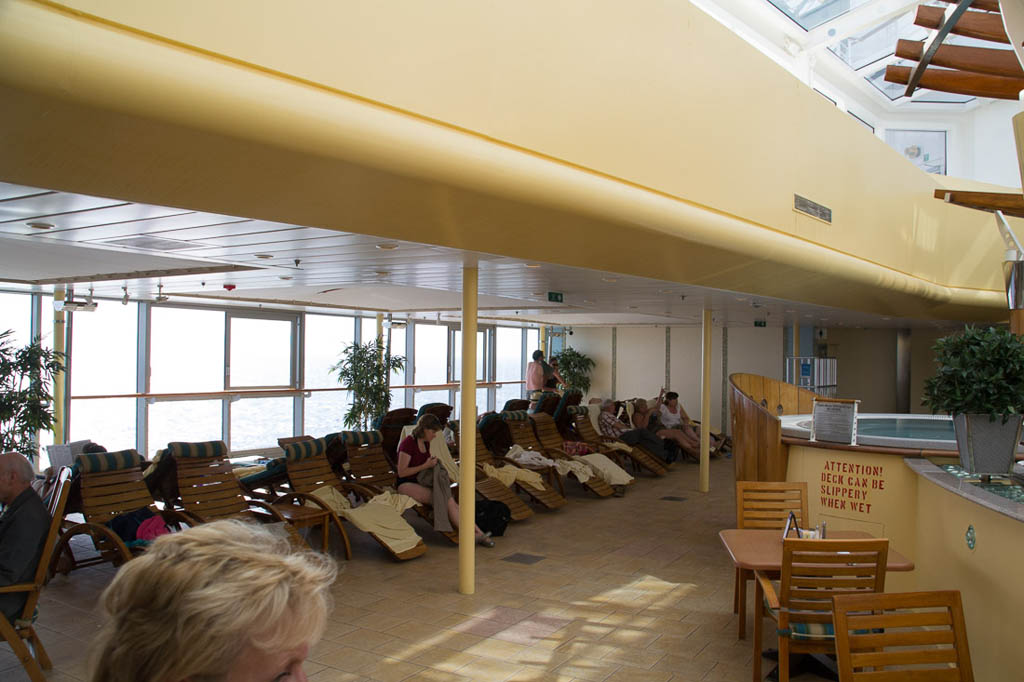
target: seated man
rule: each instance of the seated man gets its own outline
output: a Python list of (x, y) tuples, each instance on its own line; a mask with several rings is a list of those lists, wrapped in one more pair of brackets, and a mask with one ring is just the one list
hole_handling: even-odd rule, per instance
[[(23, 455), (13, 452), (0, 454), (0, 502), (5, 506), (0, 518), (0, 586), (33, 582), (49, 529), (50, 519), (47, 508), (39, 496), (31, 486), (34, 476), (33, 466)], [(20, 618), (27, 597), (23, 594), (0, 595), (0, 610), (13, 625), (15, 619)]]
[(606, 398), (601, 405), (601, 412), (599, 416), (599, 426), (603, 435), (620, 440), (631, 446), (639, 445), (663, 461), (667, 461), (667, 455), (662, 440), (650, 431), (644, 428), (631, 429), (616, 418), (614, 414), (615, 402)]

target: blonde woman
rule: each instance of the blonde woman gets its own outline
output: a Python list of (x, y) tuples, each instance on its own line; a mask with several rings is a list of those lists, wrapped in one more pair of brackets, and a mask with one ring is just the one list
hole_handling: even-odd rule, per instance
[(93, 646), (91, 682), (206, 682), (213, 679), (228, 682), (306, 682), (302, 662), (322, 634), (329, 609), (329, 590), (337, 571), (334, 561), (326, 555), (293, 551), (287, 539), (255, 524), (238, 521), (218, 521), (158, 538), (146, 553), (123, 566), (102, 596), (102, 605), (109, 619)]

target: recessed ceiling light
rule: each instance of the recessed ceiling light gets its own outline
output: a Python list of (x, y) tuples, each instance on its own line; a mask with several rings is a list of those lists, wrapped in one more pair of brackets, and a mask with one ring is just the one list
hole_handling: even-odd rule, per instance
[(638, 309), (638, 306), (632, 305), (627, 307), (629, 308), (627, 309), (634, 310)]
[(665, 294), (669, 294), (673, 293), (671, 289), (663, 289), (658, 293)]
[(618, 281), (618, 279), (614, 277), (602, 277), (602, 281), (605, 282), (610, 283), (614, 283)]
[(379, 270), (374, 272), (377, 276), (384, 277), (390, 275), (390, 271), (386, 271)]
[(382, 242), (375, 245), (377, 249), (384, 250), (394, 250), (399, 248), (399, 244), (395, 242)]
[(544, 292), (536, 291), (530, 293), (533, 296), (540, 296), (544, 295)]
[(525, 262), (524, 267), (531, 268), (540, 268), (541, 266), (540, 264), (534, 263), (526, 263)]
[(32, 221), (25, 224), (31, 228), (41, 230), (48, 230), (53, 228), (55, 226), (53, 224), (45, 222)]
[(594, 301), (590, 299), (585, 299), (584, 298), (583, 303), (591, 304), (595, 302)]
[(273, 256), (270, 254), (258, 253), (260, 254), (254, 254), (257, 259), (271, 259)]
[(791, 314), (793, 314), (797, 311), (793, 310), (790, 310), (788, 309), (784, 312)]
[(745, 297), (736, 297), (735, 301), (743, 302), (747, 300), (747, 298)]
[(279, 279), (284, 280), (292, 280), (293, 278), (292, 276), (286, 275), (283, 275), (279, 276)]

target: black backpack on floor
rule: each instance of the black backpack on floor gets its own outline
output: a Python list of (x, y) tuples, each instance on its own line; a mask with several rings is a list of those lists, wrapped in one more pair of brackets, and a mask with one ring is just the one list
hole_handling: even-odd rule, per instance
[(476, 525), (485, 533), (489, 532), (493, 536), (502, 536), (511, 518), (510, 508), (502, 502), (498, 501), (481, 500), (476, 502)]

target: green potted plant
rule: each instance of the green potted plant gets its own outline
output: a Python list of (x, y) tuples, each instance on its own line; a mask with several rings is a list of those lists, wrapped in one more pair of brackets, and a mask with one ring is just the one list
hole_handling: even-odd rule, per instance
[(936, 374), (925, 382), (923, 404), (931, 408), (933, 413), (944, 412), (952, 415), (962, 468), (971, 473), (1004, 475), (1011, 472), (1017, 445), (1020, 441), (1024, 406), (1024, 341), (1004, 329), (967, 327), (962, 332), (940, 339), (933, 348), (938, 366)]
[(590, 374), (595, 365), (594, 360), (572, 348), (566, 347), (554, 356), (558, 363), (558, 370), (565, 383), (566, 389), (576, 389), (587, 395), (591, 384)]
[(16, 348), (13, 342), (13, 329), (0, 334), (0, 452), (17, 451), (33, 461), (38, 451), (38, 432), (52, 430), (54, 421), (52, 389), (55, 375), (63, 369), (63, 354), (42, 347), (38, 338), (27, 346)]
[(345, 347), (340, 361), (331, 368), (331, 372), (336, 374), (340, 384), (349, 388), (352, 392), (353, 399), (344, 418), (344, 425), (350, 429), (360, 428), (366, 430), (374, 417), (387, 413), (391, 403), (390, 376), (393, 371), (403, 370), (405, 360), (404, 356), (394, 356), (390, 354), (390, 342), (387, 347), (379, 336), (376, 340), (361, 344), (352, 344)]

